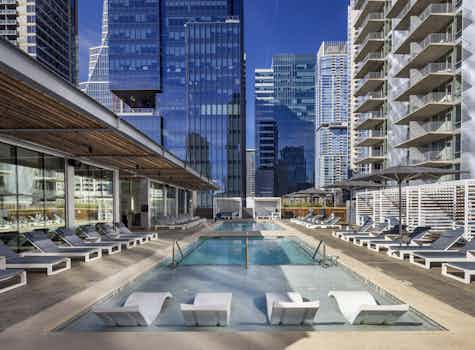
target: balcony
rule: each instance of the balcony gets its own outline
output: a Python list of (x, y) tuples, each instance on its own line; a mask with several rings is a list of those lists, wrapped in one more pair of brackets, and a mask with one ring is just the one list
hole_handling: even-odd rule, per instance
[(17, 23), (16, 19), (0, 19), (0, 25), (11, 26), (16, 26), (17, 24)]
[(446, 3), (436, 3), (432, 4), (429, 4), (419, 16), (411, 16), (410, 23), (409, 32), (399, 45), (395, 44), (396, 49), (393, 53), (400, 54), (410, 54), (410, 46), (411, 42), (417, 42), (422, 40), (430, 34), (439, 32), (446, 28), (453, 19), (455, 14), (452, 4)]
[[(411, 16), (418, 16), (427, 6), (435, 0), (407, 0), (402, 8), (399, 12), (393, 28), (395, 30), (408, 30), (410, 26)], [(388, 14), (389, 18), (389, 13), (393, 13), (391, 10)]]
[(356, 73), (354, 77), (357, 79), (365, 78), (364, 77), (368, 72), (380, 70), (384, 64), (385, 58), (384, 54), (381, 52), (372, 52), (367, 55), (363, 61), (356, 66)]
[(450, 152), (442, 150), (443, 151), (430, 151), (421, 153), (414, 157), (410, 159), (410, 164), (418, 166), (441, 167), (451, 167), (456, 161), (454, 155)]
[(372, 148), (368, 154), (362, 155), (356, 160), (355, 164), (358, 165), (369, 164), (382, 163), (386, 160), (385, 153), (381, 150), (380, 149), (374, 150)]
[(390, 7), (386, 14), (387, 17), (390, 18), (396, 18), (407, 5), (407, 4), (409, 0), (393, 0), (391, 3)]
[(354, 113), (362, 113), (374, 111), (378, 109), (383, 105), (386, 100), (386, 95), (380, 91), (372, 92), (362, 97), (358, 97), (356, 102), (357, 106)]
[(384, 44), (384, 36), (383, 32), (375, 32), (373, 33), (368, 33), (368, 34), (363, 42), (360, 46), (355, 56), (355, 62), (359, 62), (363, 60), (369, 53), (373, 52), (380, 51)]
[(15, 9), (0, 9), (0, 15), (17, 15), (17, 10)]
[(437, 115), (452, 108), (455, 104), (460, 103), (460, 100), (444, 92), (432, 92), (424, 96), (411, 95), (409, 101), (409, 113), (394, 123), (398, 125), (408, 125), (412, 121), (420, 121), (424, 120), (428, 117)]
[(407, 61), (407, 63), (396, 76), (399, 78), (408, 78), (411, 69), (420, 68), (429, 63), (434, 62), (451, 51), (456, 46), (453, 34), (443, 33), (430, 33), (425, 39), (420, 42), (411, 43), (411, 54)]
[(386, 118), (385, 114), (384, 114), (380, 112), (372, 112), (368, 113), (360, 114), (358, 122), (355, 127), (356, 130), (369, 130), (378, 127), (385, 122)]
[(363, 135), (357, 139), (357, 141), (355, 145), (357, 147), (371, 147), (383, 144), (385, 140), (386, 136), (386, 134), (384, 130), (372, 130), (368, 132), (365, 134), (367, 135)]
[(452, 138), (455, 132), (450, 123), (448, 122), (432, 121), (424, 124), (414, 125), (410, 128), (410, 138), (407, 140), (395, 146), (397, 148), (404, 148), (419, 147), (428, 145), (433, 143), (438, 142)]
[(443, 84), (453, 79), (455, 72), (452, 64), (444, 63), (430, 63), (420, 70), (416, 69), (410, 69), (410, 76), (409, 87), (396, 98), (396, 101), (408, 101), (411, 95), (423, 95), (434, 90)]
[(355, 39), (355, 44), (360, 44), (369, 33), (374, 32), (378, 32), (382, 30), (385, 22), (385, 18), (383, 12), (376, 12), (374, 13), (369, 13), (364, 20), (359, 30), (357, 31)]
[[(369, 13), (378, 12), (382, 12), (384, 9), (384, 7), (386, 0), (368, 0), (364, 1), (359, 8), (354, 7), (356, 8), (354, 9), (360, 9), (360, 13), (356, 20), (354, 24), (355, 28), (360, 28), (364, 22), (364, 21), (366, 17)], [(361, 1), (356, 1), (359, 2)]]
[(385, 81), (385, 75), (381, 72), (368, 72), (364, 78), (358, 81), (356, 88), (355, 96), (362, 96), (372, 91), (379, 90)]
[(17, 35), (17, 31), (15, 30), (0, 30), (0, 36), (15, 36)]

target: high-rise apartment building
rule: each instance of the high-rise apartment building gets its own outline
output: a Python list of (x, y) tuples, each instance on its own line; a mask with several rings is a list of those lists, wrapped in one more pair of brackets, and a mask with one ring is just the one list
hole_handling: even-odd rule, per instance
[(358, 134), (355, 145), (359, 150), (355, 163), (363, 173), (393, 165), (406, 164), (452, 168), (466, 170), (473, 174), (475, 166), (473, 158), (473, 120), (475, 93), (472, 69), (475, 59), (473, 53), (475, 45), (475, 25), (472, 18), (475, 7), (473, 1), (383, 0), (356, 0), (351, 3), (350, 18), (353, 50), (353, 76), (357, 81), (351, 92), (357, 101), (353, 109), (353, 121)]
[(317, 58), (316, 81), (316, 120), (315, 124), (316, 130), (316, 160), (315, 183), (319, 188), (330, 185), (348, 178), (349, 162), (348, 124), (349, 118), (349, 60), (347, 42), (323, 42), (318, 52)]
[(246, 152), (246, 169), (247, 175), (246, 192), (246, 196), (249, 197), (255, 197), (256, 193), (255, 181), (256, 171), (255, 165), (256, 163), (256, 150), (254, 149), (247, 149)]
[(0, 5), (0, 36), (29, 54), (55, 73), (74, 84), (77, 84), (78, 70), (78, 37), (77, 14), (77, 0), (1, 0)]
[[(242, 23), (242, 2), (238, 0), (230, 1), (165, 1), (128, 2), (109, 0), (104, 2), (106, 13), (103, 22), (108, 23), (101, 47), (102, 52), (107, 52), (108, 78), (104, 79), (112, 92), (112, 109), (128, 121), (146, 133), (202, 174), (213, 178), (221, 189), (215, 193), (199, 193), (198, 207), (211, 208), (213, 195), (245, 198), (245, 68)], [(104, 85), (91, 84), (91, 71), (89, 81), (83, 86), (103, 91)], [(92, 49), (90, 67), (96, 61)]]
[(256, 70), (255, 102), (256, 144), (257, 153), (256, 160), (256, 192), (258, 196), (278, 196), (310, 187), (314, 184), (314, 154), (315, 92), (315, 75), (316, 55), (303, 55), (287, 54), (274, 56), (271, 70)]

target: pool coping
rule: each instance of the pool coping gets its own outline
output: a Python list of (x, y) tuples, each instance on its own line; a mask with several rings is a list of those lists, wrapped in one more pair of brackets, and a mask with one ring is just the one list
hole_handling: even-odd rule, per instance
[[(87, 346), (91, 348), (106, 349), (108, 344), (112, 348), (138, 348), (149, 349), (160, 344), (173, 344), (172, 348), (188, 349), (199, 341), (202, 348), (219, 349), (225, 346), (230, 349), (247, 348), (283, 348), (289, 346), (305, 349), (322, 346), (339, 349), (354, 349), (360, 346), (369, 349), (379, 349), (383, 346), (390, 349), (412, 348), (416, 346), (419, 350), (440, 348), (447, 349), (469, 349), (475, 347), (475, 338), (472, 333), (475, 328), (475, 318), (468, 315), (440, 301), (417, 290), (401, 281), (387, 275), (344, 254), (339, 250), (327, 247), (328, 255), (339, 255), (339, 263), (386, 291), (446, 328), (447, 332), (433, 331), (331, 331), (252, 332), (248, 331), (210, 332), (201, 332), (197, 331), (140, 333), (134, 332), (97, 332), (92, 333), (50, 332), (85, 310), (114, 291), (129, 283), (165, 260), (161, 259), (157, 260), (158, 253), (142, 260), (126, 268), (119, 273), (107, 278), (59, 303), (52, 306), (23, 321), (8, 328), (0, 334), (1, 344), (8, 345), (8, 349), (31, 349), (32, 342), (39, 342), (45, 346), (63, 348), (83, 348)], [(276, 236), (290, 233), (298, 237), (308, 244), (316, 243), (315, 239), (279, 221), (286, 231), (266, 232), (262, 234)], [(202, 229), (187, 238), (187, 245), (205, 233)], [(142, 341), (137, 342), (138, 335)]]

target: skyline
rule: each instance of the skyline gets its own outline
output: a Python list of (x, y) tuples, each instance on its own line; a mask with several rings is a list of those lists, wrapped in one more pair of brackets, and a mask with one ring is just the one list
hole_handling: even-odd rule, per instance
[[(246, 84), (247, 108), (247, 148), (254, 148), (254, 69), (270, 66), (273, 55), (289, 53), (304, 54), (316, 54), (322, 41), (346, 40), (346, 21), (348, 0), (337, 0), (327, 4), (320, 3), (309, 0), (299, 0), (300, 7), (296, 7), (294, 2), (278, 0), (257, 0), (255, 1), (245, 1), (245, 50), (247, 58)], [(78, 4), (80, 82), (87, 80), (88, 61), (89, 47), (99, 45), (102, 15), (102, 0), (97, 0), (93, 2), (82, 2)], [(315, 21), (309, 20), (308, 13), (315, 13)], [(335, 16), (328, 16), (328, 13), (335, 13)], [(287, 30), (291, 27), (292, 31)]]

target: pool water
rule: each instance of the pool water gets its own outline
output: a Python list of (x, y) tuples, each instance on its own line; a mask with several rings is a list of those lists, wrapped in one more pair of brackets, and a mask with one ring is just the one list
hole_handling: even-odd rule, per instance
[(272, 223), (245, 222), (224, 222), (220, 224), (220, 225), (213, 229), (213, 231), (218, 232), (236, 232), (257, 231), (279, 231), (283, 229), (280, 225)]
[(246, 240), (248, 248), (248, 264), (253, 265), (309, 265), (316, 264), (310, 252), (306, 249), (295, 239), (284, 237), (280, 238), (244, 237), (222, 237), (218, 238), (202, 238), (192, 247), (180, 263), (182, 265), (246, 265)]

